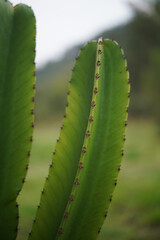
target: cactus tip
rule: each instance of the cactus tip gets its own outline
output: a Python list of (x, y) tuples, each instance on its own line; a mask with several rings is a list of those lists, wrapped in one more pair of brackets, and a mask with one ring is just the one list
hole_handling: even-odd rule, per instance
[(101, 36), (98, 40), (98, 44), (101, 45), (103, 44), (103, 38)]

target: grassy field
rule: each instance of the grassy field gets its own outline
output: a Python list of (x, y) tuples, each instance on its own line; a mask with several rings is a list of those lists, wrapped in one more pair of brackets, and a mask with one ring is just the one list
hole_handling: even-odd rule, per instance
[[(100, 240), (160, 240), (160, 138), (158, 138), (156, 127), (152, 121), (136, 120), (137, 121), (130, 120), (127, 132), (127, 143), (125, 149), (125, 155), (120, 174), (118, 180), (118, 184), (114, 193), (112, 202), (108, 216), (105, 222), (99, 237)], [(49, 124), (37, 126), (35, 131), (31, 162), (26, 182), (18, 200), (20, 207), (20, 230), (18, 240), (25, 240), (30, 229), (34, 218), (37, 206), (39, 202), (40, 195), (48, 169), (56, 140), (59, 131), (56, 124), (52, 126)]]

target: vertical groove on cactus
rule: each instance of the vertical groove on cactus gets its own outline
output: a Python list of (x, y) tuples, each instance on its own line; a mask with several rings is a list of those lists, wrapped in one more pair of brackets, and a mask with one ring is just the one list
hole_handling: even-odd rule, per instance
[(30, 155), (31, 145), (30, 138), (32, 135), (33, 129), (32, 124), (34, 119), (32, 110), (33, 106), (32, 98), (35, 93), (33, 86), (35, 83), (35, 75), (34, 77), (35, 67), (34, 61), (35, 55), (34, 49), (35, 47), (35, 18), (31, 8), (21, 4), (13, 7), (9, 1), (0, 0), (0, 22), (3, 27), (0, 28), (0, 108), (0, 162), (1, 166), (0, 171), (0, 188), (1, 192), (0, 197), (0, 235), (3, 240), (15, 239), (17, 234), (19, 217), (18, 210), (18, 204), (15, 202), (25, 180)]
[(68, 103), (62, 129), (60, 135), (60, 140), (56, 145), (56, 149), (53, 156), (53, 165), (49, 171), (49, 176), (46, 181), (40, 203), (40, 207), (37, 211), (36, 219), (28, 239), (37, 240), (46, 240), (58, 239), (67, 240), (96, 239), (102, 225), (107, 214), (109, 205), (112, 200), (112, 194), (117, 182), (117, 176), (120, 169), (120, 165), (123, 155), (125, 129), (127, 124), (127, 112), (129, 101), (128, 95), (130, 87), (128, 83), (129, 75), (124, 54), (116, 42), (109, 40), (105, 40), (99, 39), (98, 43), (94, 42), (89, 43), (81, 50), (72, 73), (68, 98)]
[[(81, 173), (83, 169), (86, 160), (88, 159), (85, 159), (86, 153), (88, 146), (88, 144), (89, 138), (92, 133), (92, 128), (93, 124), (92, 123), (94, 120), (94, 115), (96, 104), (96, 98), (97, 94), (95, 93), (95, 89), (98, 89), (98, 81), (101, 63), (101, 54), (99, 54), (99, 51), (102, 51), (102, 39), (99, 39), (98, 43), (98, 47), (96, 59), (95, 69), (95, 73), (93, 89), (92, 98), (91, 104), (89, 118), (86, 133), (84, 139), (84, 141), (80, 158), (79, 164), (76, 175), (74, 183), (70, 196), (72, 196), (72, 197), (75, 202), (76, 198), (76, 191), (78, 191), (78, 185), (81, 184), (80, 179)], [(72, 206), (72, 201), (70, 201), (70, 197), (64, 213), (57, 236), (56, 240), (57, 238), (58, 240), (59, 236), (63, 233), (63, 230), (64, 226), (69, 214), (70, 214), (70, 210)], [(92, 118), (92, 122), (91, 120)]]

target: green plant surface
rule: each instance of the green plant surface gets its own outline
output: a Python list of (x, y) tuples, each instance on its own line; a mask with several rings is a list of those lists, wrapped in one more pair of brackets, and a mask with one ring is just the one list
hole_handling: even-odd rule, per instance
[(53, 156), (53, 162), (50, 167), (49, 175), (47, 178), (42, 195), (36, 218), (34, 222), (32, 231), (29, 235), (29, 239), (49, 239), (96, 239), (98, 234), (107, 214), (108, 208), (112, 198), (112, 194), (116, 183), (121, 161), (123, 156), (123, 150), (125, 138), (125, 129), (127, 122), (130, 84), (129, 83), (129, 76), (125, 58), (123, 52), (116, 42), (109, 40), (102, 41), (100, 38), (97, 44), (96, 41), (88, 43), (81, 51), (75, 64), (72, 74), (68, 98), (68, 105), (59, 139), (56, 145), (56, 149)]
[(21, 4), (13, 7), (9, 1), (0, 0), (0, 166), (1, 164), (0, 173), (0, 238), (4, 240), (16, 239), (17, 231), (17, 226), (19, 217), (16, 199), (23, 185), (28, 166), (32, 141), (33, 123), (33, 106), (35, 90), (35, 66), (34, 62), (35, 54), (35, 18), (31, 8)]

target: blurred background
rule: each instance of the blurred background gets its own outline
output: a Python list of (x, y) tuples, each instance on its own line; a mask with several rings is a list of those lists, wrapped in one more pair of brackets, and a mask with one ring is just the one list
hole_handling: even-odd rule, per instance
[(101, 0), (76, 1), (70, 0), (53, 1), (49, 0), (43, 1), (15, 1), (13, 3), (23, 2), (33, 6), (37, 20), (37, 87), (35, 111), (35, 131), (31, 162), (26, 182), (19, 198), (20, 208), (20, 232), (17, 240), (24, 240), (30, 230), (32, 222), (34, 218), (40, 195), (48, 169), (65, 110), (65, 106), (67, 98), (68, 81), (70, 81), (71, 71), (75, 58), (83, 44), (93, 39), (97, 39), (101, 36), (104, 38), (111, 38), (117, 41), (123, 48), (128, 61), (128, 66), (130, 71), (131, 87), (131, 99), (129, 113), (129, 122), (127, 130), (127, 142), (125, 148), (125, 155), (118, 181), (118, 185), (114, 193), (113, 200), (109, 211), (109, 215), (104, 225), (101, 233), (99, 237), (100, 240), (156, 240), (160, 239), (160, 189), (159, 185), (160, 181), (160, 0), (137, 0), (139, 1), (115, 0), (111, 1)]

